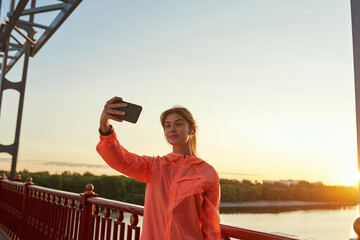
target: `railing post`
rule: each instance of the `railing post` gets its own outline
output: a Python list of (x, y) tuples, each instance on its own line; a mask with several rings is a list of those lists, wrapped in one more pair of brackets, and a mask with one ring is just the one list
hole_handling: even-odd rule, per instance
[[(5, 221), (4, 216), (3, 207), (1, 203), (0, 208), (0, 230), (3, 226), (3, 222)], [(0, 187), (0, 194), (1, 198), (3, 198), (4, 195), (3, 190), (3, 185), (1, 182)], [(6, 175), (4, 172), (1, 176), (1, 180), (7, 179)], [(3, 199), (0, 199), (0, 200), (4, 200)]]
[(91, 204), (86, 200), (91, 197), (95, 197), (100, 196), (94, 192), (93, 193), (94, 186), (91, 184), (87, 184), (86, 187), (86, 192), (81, 194), (81, 200), (80, 200), (83, 205), (83, 208), (81, 216), (80, 227), (79, 231), (80, 235), (79, 234), (79, 239), (84, 240), (92, 239), (91, 232), (92, 234), (92, 217), (91, 219), (92, 213), (92, 204)]
[[(19, 233), (20, 239), (22, 239), (24, 238), (23, 233), (24, 235), (24, 231), (26, 220), (27, 204), (29, 196), (29, 191), (28, 186), (34, 184), (31, 177), (28, 177), (25, 185), (23, 201), (22, 206), (20, 221), (20, 229)], [(20, 176), (19, 174), (18, 176)]]
[(17, 178), (11, 179), (12, 181), (21, 182), (22, 180), (21, 175), (19, 174), (15, 177)]
[(357, 237), (356, 238), (352, 238), (349, 240), (359, 240), (360, 238), (359, 239), (360, 233), (360, 217), (356, 219), (353, 224), (353, 228), (355, 232), (357, 235)]

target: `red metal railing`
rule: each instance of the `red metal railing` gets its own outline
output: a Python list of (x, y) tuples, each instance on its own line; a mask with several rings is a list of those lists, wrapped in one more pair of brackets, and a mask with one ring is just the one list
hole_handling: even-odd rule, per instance
[[(93, 192), (93, 185), (87, 184), (85, 193), (78, 194), (41, 187), (33, 185), (31, 178), (27, 179), (27, 183), (22, 183), (20, 178), (15, 181), (10, 181), (4, 175), (0, 180), (0, 232), (9, 239), (56, 239), (83, 240), (95, 239), (108, 240), (112, 239), (129, 240), (133, 239), (138, 240), (140, 236), (139, 216), (143, 216), (143, 208), (138, 206), (102, 198)], [(231, 239), (252, 240), (296, 240), (296, 239), (239, 228), (226, 225), (221, 225), (223, 239), (227, 240)], [(124, 222), (125, 215), (130, 215), (130, 225)]]

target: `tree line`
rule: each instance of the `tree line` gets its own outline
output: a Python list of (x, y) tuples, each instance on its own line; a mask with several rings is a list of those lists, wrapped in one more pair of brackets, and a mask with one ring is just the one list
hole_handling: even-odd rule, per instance
[(224, 179), (220, 179), (221, 191), (222, 196), (221, 197), (222, 201), (227, 202), (234, 202), (257, 201), (261, 200), (280, 201), (303, 201), (326, 202), (333, 202), (353, 204), (358, 203), (358, 188), (349, 186), (329, 186), (325, 185), (320, 182), (316, 183), (312, 183), (305, 181), (300, 181), (290, 184), (285, 184), (280, 182), (268, 183), (261, 183), (257, 182), (253, 183), (251, 181), (245, 180), (241, 181)]
[[(305, 181), (299, 181), (292, 184), (285, 184), (278, 182), (271, 183), (263, 182), (265, 183), (253, 182), (247, 180), (237, 181), (239, 180), (220, 179), (221, 193), (221, 202), (241, 202), (265, 200), (276, 201), (286, 201), (290, 200), (295, 201), (303, 201), (334, 202), (356, 204), (358, 201), (358, 190), (356, 187), (336, 186), (328, 186), (321, 183), (312, 183)], [(102, 175), (98, 176), (88, 172), (82, 174), (65, 171), (60, 174), (51, 174), (47, 171), (39, 172), (31, 172), (24, 170), (19, 172), (24, 182), (29, 177), (33, 177), (33, 181), (36, 185), (55, 189), (77, 193), (85, 192), (85, 187), (89, 182), (95, 186), (94, 191), (102, 197), (120, 201), (142, 205), (144, 204), (145, 190), (146, 184), (122, 175), (114, 176)], [(4, 173), (8, 176), (9, 172), (0, 170), (0, 174)]]

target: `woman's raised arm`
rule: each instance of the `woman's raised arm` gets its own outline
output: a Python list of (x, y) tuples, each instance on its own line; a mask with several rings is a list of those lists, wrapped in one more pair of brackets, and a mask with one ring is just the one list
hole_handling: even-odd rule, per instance
[(107, 101), (102, 112), (100, 120), (100, 141), (96, 148), (98, 152), (110, 167), (128, 176), (143, 182), (147, 182), (149, 178), (151, 172), (151, 168), (153, 160), (153, 157), (144, 156), (140, 156), (136, 154), (129, 152), (121, 145), (117, 139), (115, 132), (114, 133), (112, 129), (110, 132), (110, 125), (109, 121), (112, 120), (119, 122), (123, 120), (116, 118), (116, 115), (125, 115), (125, 112), (124, 112), (115, 108), (127, 107), (127, 103), (115, 103), (123, 99), (119, 97), (115, 97)]

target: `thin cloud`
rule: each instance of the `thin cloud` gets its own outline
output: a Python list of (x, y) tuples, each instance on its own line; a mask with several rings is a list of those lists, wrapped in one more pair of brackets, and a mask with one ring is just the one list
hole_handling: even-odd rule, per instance
[[(107, 165), (103, 164), (93, 164), (85, 163), (77, 162), (79, 163), (61, 161), (57, 161), (39, 160), (24, 160), (28, 163), (32, 163), (36, 165), (55, 166), (64, 167), (62, 166), (73, 167), (82, 168), (80, 167), (89, 168), (100, 168), (105, 169), (109, 168)], [(9, 158), (0, 158), (0, 162), (11, 162), (11, 159)]]
[(67, 162), (57, 161), (40, 161), (42, 162), (41, 165), (46, 165), (61, 166), (78, 167), (95, 168), (108, 168), (108, 166), (106, 165), (98, 164), (80, 163)]

